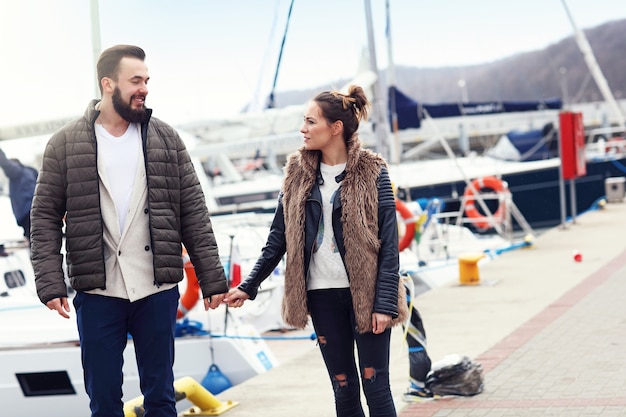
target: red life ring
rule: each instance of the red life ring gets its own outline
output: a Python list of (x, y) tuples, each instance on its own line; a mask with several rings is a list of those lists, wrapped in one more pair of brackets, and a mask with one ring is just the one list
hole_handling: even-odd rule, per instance
[(195, 305), (198, 301), (200, 297), (200, 286), (193, 266), (185, 249), (183, 249), (182, 257), (183, 256), (185, 274), (187, 278), (187, 283), (185, 291), (180, 298), (177, 313), (177, 319), (183, 318)]
[(400, 252), (402, 251), (410, 246), (412, 240), (413, 240), (415, 232), (415, 222), (414, 215), (405, 204), (401, 200), (396, 198), (395, 203), (396, 210), (400, 215), (403, 220), (404, 226), (405, 227), (404, 234), (400, 237), (398, 247)]
[(605, 149), (605, 153), (612, 153), (619, 154), (623, 153), (624, 149), (626, 146), (626, 140), (623, 138), (615, 137), (610, 139), (606, 142)]
[[(474, 220), (472, 223), (477, 227), (483, 229), (488, 229), (493, 226), (488, 217), (481, 213), (474, 204), (475, 200), (473, 189), (467, 186), (464, 193), (465, 203), (465, 212), (468, 217)], [(508, 185), (496, 177), (490, 175), (489, 177), (477, 178), (472, 181), (473, 188), (478, 192), (482, 189), (491, 189), (499, 194), (501, 193), (508, 192)], [(505, 210), (505, 204), (499, 203), (497, 211), (492, 215), (496, 224), (500, 224), (504, 218)]]

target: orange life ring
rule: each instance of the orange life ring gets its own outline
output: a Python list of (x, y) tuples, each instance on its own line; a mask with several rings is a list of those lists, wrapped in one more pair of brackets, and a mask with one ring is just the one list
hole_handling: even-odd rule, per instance
[[(493, 226), (488, 217), (481, 213), (474, 204), (475, 200), (474, 193), (472, 187), (467, 186), (464, 193), (465, 201), (465, 212), (468, 217), (472, 219), (475, 226), (482, 229), (487, 229)], [(472, 181), (473, 188), (478, 192), (482, 189), (491, 189), (499, 194), (501, 193), (508, 192), (508, 185), (497, 177), (491, 176), (487, 176), (489, 177), (477, 178)], [(493, 215), (494, 220), (497, 224), (501, 223), (504, 218), (505, 210), (505, 205), (500, 203), (497, 210)]]
[(195, 305), (198, 301), (200, 297), (200, 286), (193, 266), (185, 249), (183, 248), (182, 258), (183, 256), (185, 274), (187, 278), (187, 283), (185, 291), (180, 298), (177, 313), (177, 319), (183, 318)]
[(404, 234), (400, 237), (398, 247), (400, 252), (402, 251), (410, 246), (412, 240), (413, 240), (415, 232), (415, 222), (414, 215), (404, 203), (400, 199), (396, 198), (395, 203), (396, 210), (400, 215), (403, 221), (405, 227)]

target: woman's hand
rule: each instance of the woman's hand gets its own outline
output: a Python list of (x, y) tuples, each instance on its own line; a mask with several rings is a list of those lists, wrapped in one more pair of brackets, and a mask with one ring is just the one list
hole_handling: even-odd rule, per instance
[(390, 315), (379, 313), (372, 313), (372, 325), (374, 334), (379, 334), (384, 332), (391, 323), (392, 319)]
[(244, 303), (245, 300), (249, 299), (249, 295), (243, 291), (237, 288), (234, 288), (229, 291), (227, 295), (223, 301), (230, 307), (241, 307)]

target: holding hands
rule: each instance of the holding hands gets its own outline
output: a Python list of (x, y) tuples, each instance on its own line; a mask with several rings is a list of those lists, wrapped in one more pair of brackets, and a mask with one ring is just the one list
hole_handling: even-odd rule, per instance
[(241, 307), (244, 303), (245, 300), (249, 299), (249, 295), (245, 292), (237, 288), (233, 288), (229, 290), (227, 296), (222, 301), (230, 307)]
[(221, 293), (223, 294), (216, 294), (209, 297), (204, 298), (204, 305), (205, 311), (208, 311), (210, 307), (210, 309), (216, 309), (221, 304), (223, 300), (226, 295), (226, 293)]

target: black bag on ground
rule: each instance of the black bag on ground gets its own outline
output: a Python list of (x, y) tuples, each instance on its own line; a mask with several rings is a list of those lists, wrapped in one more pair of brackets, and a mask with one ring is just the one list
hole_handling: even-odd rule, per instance
[(443, 359), (434, 364), (426, 380), (426, 387), (435, 395), (443, 396), (448, 395), (471, 396), (481, 393), (484, 387), (484, 381), (482, 371), (482, 366), (478, 363), (471, 361), (467, 356), (449, 355)]

